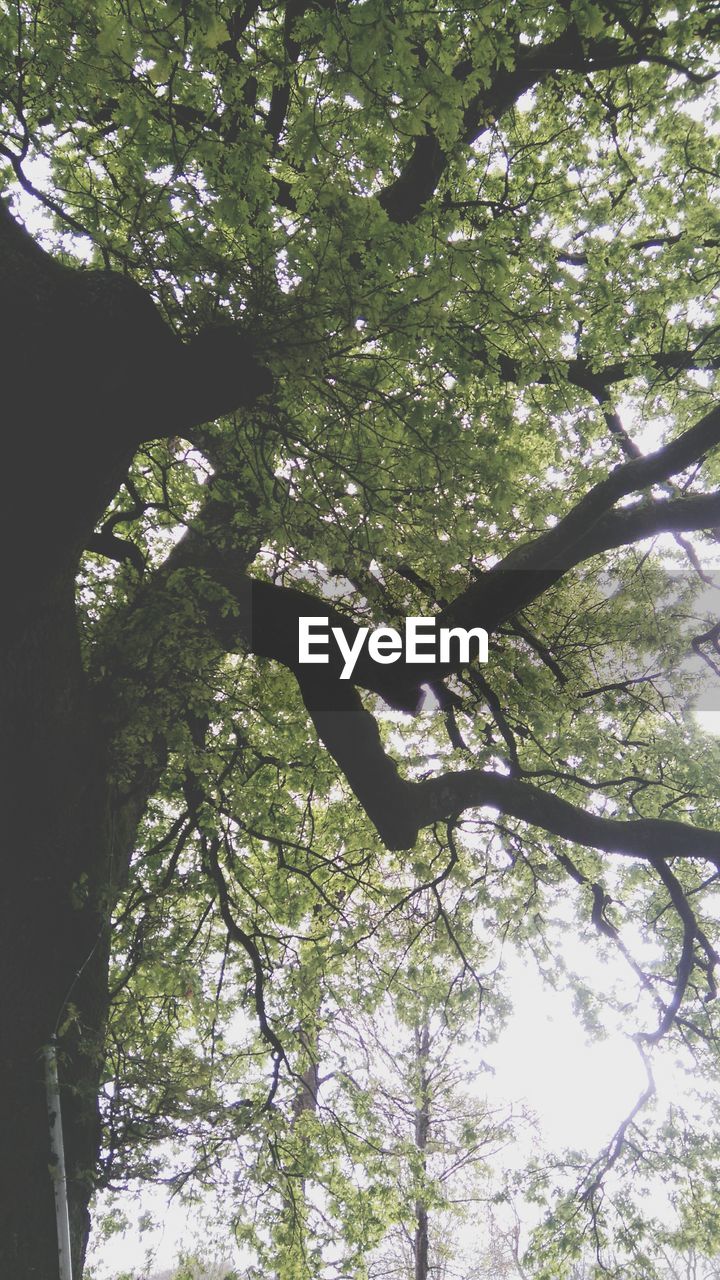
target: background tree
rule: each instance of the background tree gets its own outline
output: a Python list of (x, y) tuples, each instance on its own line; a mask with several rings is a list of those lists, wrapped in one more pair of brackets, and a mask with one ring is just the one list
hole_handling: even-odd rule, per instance
[[(99, 1145), (96, 1101), (104, 1073), (111, 915), (121, 893), (156, 945), (191, 938), (190, 904), (206, 900), (194, 928), (224, 932), (251, 996), (264, 1053), (265, 1112), (290, 1071), (289, 1027), (274, 1023), (270, 991), (286, 961), (268, 917), (307, 921), (334, 874), (369, 879), (380, 839), (403, 862), (425, 828), (411, 870), (429, 885), (452, 880), (459, 855), (446, 821), (476, 865), (477, 910), (495, 939), (520, 915), (518, 934), (549, 963), (553, 902), (572, 900), (603, 948), (620, 949), (643, 996), (637, 1031), (646, 1049), (674, 1031), (705, 1072), (714, 1064), (714, 903), (720, 844), (712, 753), (682, 716), (693, 688), (685, 603), (648, 573), (647, 539), (671, 533), (685, 564), (698, 565), (695, 535), (720, 524), (713, 375), (716, 368), (717, 174), (712, 166), (718, 14), (713, 3), (683, 4), (661, 16), (644, 3), (461, 6), (358, 3), (40, 3), (4, 3), (0, 39), (3, 206), (0, 216), (6, 487), (2, 709), (5, 866), (0, 943), (2, 987), (0, 1266), (17, 1278), (52, 1276), (56, 1257), (38, 1050), (60, 1031), (76, 1266), (84, 1252)], [(297, 615), (326, 613), (351, 636), (360, 622), (431, 611), (445, 623), (483, 625), (495, 636), (489, 673), (358, 662), (351, 683), (297, 664)], [(324, 802), (334, 802), (333, 853), (313, 854), (316, 769)], [(166, 854), (167, 921), (153, 914), (158, 881), (143, 875)], [(715, 664), (715, 620), (697, 623), (695, 646)], [(628, 594), (602, 592), (598, 564), (611, 565)], [(436, 718), (408, 722), (429, 685)], [(605, 1162), (615, 1166), (627, 1149), (623, 1129)], [(628, 952), (639, 931), (658, 952)], [(191, 832), (199, 863), (182, 863)]]

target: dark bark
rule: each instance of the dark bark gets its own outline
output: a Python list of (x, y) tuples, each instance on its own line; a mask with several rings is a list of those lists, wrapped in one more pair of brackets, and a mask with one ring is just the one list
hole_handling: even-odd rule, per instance
[(614, 854), (642, 859), (651, 862), (654, 857), (700, 859), (720, 867), (720, 832), (680, 821), (656, 818), (619, 819), (600, 817), (530, 783), (489, 771), (469, 770), (450, 773), (416, 783), (405, 783), (408, 805), (412, 807), (419, 827), (457, 815), (467, 808), (488, 806), (576, 844)]
[(0, 799), (3, 817), (3, 891), (0, 900), (0, 1275), (19, 1280), (56, 1280), (58, 1263), (41, 1049), (57, 1029), (75, 1275), (80, 1276), (99, 1147), (98, 1097), (103, 1030), (107, 1011), (108, 923), (110, 907), (126, 871), (137, 821), (161, 765), (162, 751), (126, 796), (113, 787), (109, 766), (109, 725), (83, 671), (75, 615), (75, 579), (79, 558), (107, 504), (123, 480), (136, 447), (146, 438), (179, 434), (268, 390), (271, 382), (245, 339), (228, 330), (206, 332), (183, 344), (168, 327), (138, 284), (106, 272), (74, 270), (55, 262), (20, 228), (0, 201), (0, 347), (4, 364), (2, 423), (6, 485), (0, 525), (5, 558), (3, 619), (0, 628)]
[[(512, 70), (500, 65), (495, 68), (489, 85), (471, 99), (464, 111), (461, 138), (463, 145), (472, 144), (486, 128), (511, 108), (525, 92), (557, 72), (591, 73), (640, 61), (642, 54), (637, 47), (610, 39), (583, 40), (574, 24), (570, 24), (562, 34), (546, 45), (528, 46), (516, 41)], [(429, 125), (424, 135), (415, 139), (411, 155), (397, 178), (380, 192), (378, 199), (391, 221), (401, 224), (412, 222), (435, 193), (450, 160)], [(458, 63), (452, 72), (457, 80), (465, 81), (473, 69), (472, 63), (466, 60)]]
[(415, 1206), (416, 1224), (414, 1236), (414, 1280), (427, 1280), (428, 1274), (429, 1238), (428, 1212), (426, 1207), (420, 1200)]
[(58, 571), (72, 572), (104, 509), (121, 484), (135, 450), (144, 440), (191, 431), (192, 427), (252, 401), (272, 386), (270, 376), (254, 355), (249, 339), (224, 326), (205, 330), (183, 344), (165, 323), (148, 295), (134, 280), (108, 272), (72, 269), (57, 263), (33, 242), (0, 201), (0, 345), (5, 373), (2, 405), (5, 467), (12, 480), (5, 493), (0, 529), (4, 547), (14, 546), (8, 566), (13, 591), (38, 593)]
[(293, 33), (295, 26), (304, 15), (313, 8), (333, 9), (336, 0), (286, 0), (283, 30), (283, 42), (286, 65), (286, 79), (277, 84), (273, 90), (266, 121), (266, 128), (277, 149), (285, 125), (291, 94), (290, 72), (297, 62), (303, 50), (302, 46), (294, 37)]
[(0, 681), (0, 745), (4, 850), (3, 891), (0, 901), (0, 1021), (3, 1029), (0, 1056), (0, 1149), (3, 1153), (0, 1198), (0, 1274), (23, 1280), (52, 1280), (57, 1274), (57, 1250), (50, 1178), (48, 1128), (40, 1050), (57, 1028), (60, 1032), (59, 1059), (75, 1265), (78, 1276), (87, 1233), (87, 1206), (92, 1187), (98, 1140), (97, 1101), (100, 1064), (100, 1041), (106, 1010), (107, 939), (106, 908), (116, 864), (127, 857), (127, 832), (111, 829), (109, 793), (103, 767), (104, 750), (95, 727), (80, 665), (71, 584), (60, 580), (31, 618), (26, 611), (16, 627), (7, 621)]

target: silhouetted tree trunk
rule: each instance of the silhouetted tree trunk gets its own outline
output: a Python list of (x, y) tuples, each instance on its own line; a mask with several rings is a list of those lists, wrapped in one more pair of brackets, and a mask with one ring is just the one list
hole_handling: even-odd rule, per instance
[(0, 1275), (17, 1280), (56, 1280), (58, 1266), (41, 1049), (57, 1027), (75, 1275), (80, 1276), (89, 1225), (88, 1211), (99, 1147), (97, 1102), (102, 1038), (108, 1002), (109, 911), (126, 871), (138, 820), (158, 775), (162, 754), (121, 792), (112, 780), (108, 760), (113, 728), (83, 668), (75, 612), (75, 583), (80, 558), (142, 439), (176, 433), (191, 422), (215, 416), (243, 397), (215, 375), (217, 359), (212, 340), (184, 346), (168, 329), (147, 294), (132, 281), (101, 271), (72, 270), (57, 263), (17, 224), (0, 201), (0, 349), (3, 353), (4, 491), (0, 520), (4, 558), (2, 622), (0, 626), (0, 786), (4, 838), (0, 930)]

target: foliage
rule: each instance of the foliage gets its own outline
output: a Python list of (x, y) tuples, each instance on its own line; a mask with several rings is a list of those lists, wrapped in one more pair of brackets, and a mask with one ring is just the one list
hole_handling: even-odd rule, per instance
[[(4, 1), (0, 33), (1, 163), (12, 206), (54, 257), (103, 288), (112, 271), (141, 284), (188, 353), (240, 334), (273, 382), (208, 424), (153, 423), (88, 543), (76, 577), (78, 625), (88, 686), (107, 732), (109, 782), (142, 811), (129, 867), (106, 887), (113, 924), (100, 1186), (162, 1178), (189, 1195), (220, 1188), (231, 1226), (256, 1265), (285, 1279), (368, 1274), (394, 1230), (412, 1234), (419, 1203), (436, 1215), (452, 1205), (406, 1129), (413, 1086), (412, 1037), (424, 1026), (458, 1056), (474, 1035), (487, 1045), (504, 1020), (503, 948), (515, 948), (553, 983), (570, 985), (588, 1030), (618, 1027), (635, 1038), (646, 1062), (664, 1042), (706, 1081), (716, 1078), (718, 744), (699, 731), (690, 712), (717, 657), (714, 602), (701, 598), (720, 520), (715, 383), (719, 262), (716, 65), (720, 15), (714, 3), (681, 3), (662, 13), (643, 3), (487, 4), (290, 0), (285, 4)], [(650, 1275), (655, 1264), (638, 1202), (643, 1186), (677, 1179), (677, 1232), (710, 1255), (719, 1241), (706, 1190), (716, 1166), (684, 1122), (641, 1108), (590, 1164), (577, 1154), (527, 1174), (526, 1194), (555, 1208), (534, 1251), (538, 1276), (569, 1274), (591, 1234), (599, 1261)], [(489, 625), (491, 663), (435, 675), (398, 666), (342, 686), (330, 671), (324, 694), (288, 656), (299, 591), (363, 626), (426, 613)], [(466, 1114), (451, 1085), (445, 1159), (483, 1150), (489, 1119)], [(563, 941), (573, 929), (609, 968), (607, 988), (584, 978)]]

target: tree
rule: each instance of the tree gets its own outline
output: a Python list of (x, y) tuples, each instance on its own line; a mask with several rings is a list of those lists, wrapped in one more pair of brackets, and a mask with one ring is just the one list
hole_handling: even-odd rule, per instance
[[(76, 1270), (83, 1255), (100, 1140), (96, 1103), (104, 1071), (113, 911), (121, 898), (139, 928), (154, 901), (177, 906), (155, 937), (191, 930), (183, 886), (243, 963), (270, 1069), (265, 1116), (291, 1058), (268, 1007), (283, 944), (267, 925), (274, 905), (289, 928), (308, 920), (334, 872), (376, 866), (378, 837), (403, 862), (421, 834), (412, 870), (439, 891), (461, 858), (474, 860), (479, 907), (500, 933), (520, 910), (519, 932), (537, 949), (549, 895), (572, 892), (603, 947), (626, 947), (622, 926), (632, 922), (660, 945), (663, 961), (632, 961), (645, 1000), (639, 1033), (646, 1048), (675, 1031), (699, 1055), (713, 1055), (712, 897), (720, 853), (713, 751), (681, 717), (696, 677), (682, 666), (686, 605), (670, 592), (659, 635), (652, 628), (648, 541), (668, 533), (690, 567), (720, 522), (717, 482), (717, 178), (711, 164), (718, 12), (711, 2), (681, 4), (661, 15), (639, 2), (457, 6), (290, 0), (283, 6), (180, 0), (170, 4), (21, 2), (3, 5), (0, 266), (7, 488), (2, 511), (6, 553), (2, 707), (5, 867), (0, 943), (2, 986), (0, 1265), (18, 1279), (55, 1275), (55, 1239), (39, 1049), (59, 1032)], [(325, 615), (352, 640), (360, 622), (393, 622), (427, 610), (443, 624), (485, 627), (494, 640), (488, 675), (462, 663), (377, 665), (363, 652), (352, 673), (298, 665), (298, 616)], [(318, 858), (310, 838), (317, 794), (334, 813)], [(718, 632), (712, 619), (696, 627), (695, 648), (713, 664)], [(630, 585), (630, 598), (601, 590), (599, 564)], [(430, 686), (436, 719), (410, 724)]]

